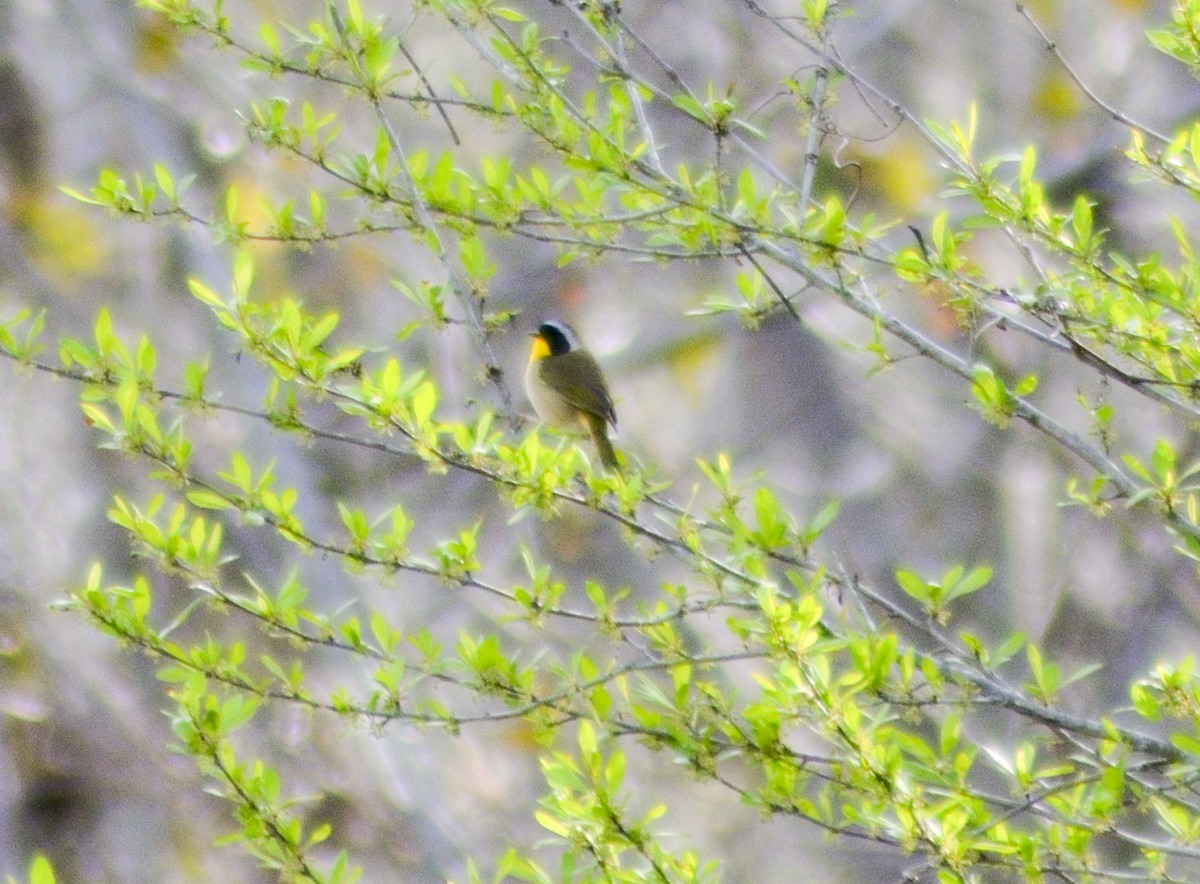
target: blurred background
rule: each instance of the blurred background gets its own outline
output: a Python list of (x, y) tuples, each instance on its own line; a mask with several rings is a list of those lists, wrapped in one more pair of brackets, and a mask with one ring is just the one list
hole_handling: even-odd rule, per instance
[[(1083, 467), (1023, 425), (1000, 433), (969, 409), (964, 384), (916, 358), (870, 377), (869, 328), (819, 290), (797, 294), (806, 327), (776, 316), (751, 332), (730, 317), (690, 316), (712, 298), (735, 299), (733, 265), (712, 261), (647, 263), (616, 256), (559, 267), (554, 249), (524, 239), (494, 240), (491, 306), (521, 313), (495, 344), (518, 397), (528, 333), (544, 315), (567, 318), (606, 369), (620, 418), (619, 448), (657, 471), (685, 501), (700, 478), (694, 460), (729, 452), (741, 477), (764, 476), (802, 519), (837, 497), (843, 508), (820, 554), (884, 588), (896, 566), (936, 575), (955, 563), (995, 566), (993, 587), (974, 597), (965, 625), (993, 637), (1024, 629), (1065, 666), (1103, 660), (1106, 669), (1070, 698), (1083, 709), (1123, 704), (1129, 680), (1157, 660), (1193, 650), (1198, 623), (1196, 573), (1157, 528), (1123, 512), (1103, 522), (1063, 503), (1065, 479)], [(201, 40), (183, 39), (158, 16), (117, 0), (4, 0), (0, 5), (0, 319), (26, 307), (47, 309), (49, 338), (86, 334), (102, 305), (129, 341), (146, 332), (158, 344), (163, 386), (180, 388), (185, 361), (210, 356), (213, 388), (230, 404), (260, 405), (265, 374), (237, 354), (186, 289), (191, 276), (222, 290), (231, 255), (206, 229), (123, 221), (63, 197), (60, 184), (87, 192), (101, 167), (148, 173), (155, 162), (197, 178), (186, 199), (202, 213), (220, 209), (224, 188), (236, 184), (249, 214), (261, 195), (279, 199), (299, 183), (335, 190), (308, 168), (247, 141), (239, 115), (255, 97), (306, 97), (346, 113), (346, 145), (371, 150), (370, 118), (333, 90), (251, 74)], [(140, 466), (98, 449), (79, 412), (75, 386), (8, 365), (0, 376), (0, 650), (0, 874), (22, 875), (34, 851), (48, 853), (65, 881), (166, 882), (272, 879), (234, 849), (213, 850), (212, 840), (236, 827), (187, 759), (173, 754), (154, 664), (52, 608), (100, 560), (112, 581), (137, 573), (124, 537), (104, 515), (116, 489), (142, 500), (152, 491)], [(1087, 192), (1119, 249), (1172, 251), (1167, 214), (1195, 215), (1156, 187), (1133, 187), (1122, 155), (1129, 132), (1081, 93), (1013, 4), (944, 0), (867, 0), (848, 4), (833, 33), (841, 59), (920, 119), (961, 120), (978, 103), (980, 156), (1039, 150), (1039, 168), (1059, 206)], [(487, 868), (508, 844), (538, 841), (532, 810), (542, 788), (533, 741), (517, 726), (468, 729), (459, 737), (395, 727), (376, 734), (270, 707), (255, 730), (253, 749), (283, 760), (309, 794), (312, 820), (329, 820), (368, 881), (461, 881), (468, 856)], [(494, 489), (461, 474), (430, 481), (419, 464), (281, 436), (256, 423), (215, 416), (191, 427), (216, 466), (236, 447), (260, 465), (274, 457), (281, 484), (299, 488), (313, 533), (337, 534), (336, 500), (379, 514), (401, 500), (418, 522), (411, 547), (420, 550), (481, 518), (483, 558), (495, 582), (519, 579), (520, 561)], [(342, 314), (341, 338), (393, 353), (437, 378), (448, 414), (466, 414), (489, 396), (464, 327), (396, 339), (421, 314), (393, 285), (439, 281), (442, 271), (405, 237), (373, 236), (310, 251), (260, 249), (258, 290)], [(757, 147), (779, 168), (798, 174), (805, 144), (780, 82), (811, 76), (813, 60), (738, 2), (623, 3), (622, 13), (692, 86), (730, 89), (769, 137)], [(668, 800), (677, 843), (724, 860), (727, 880), (792, 881), (801, 862), (816, 880), (870, 880), (900, 872), (907, 859), (858, 844), (828, 841), (796, 821), (766, 820), (710, 786), (702, 788), (657, 758), (634, 757), (635, 808)], [(1164, 25), (1170, 4), (1135, 0), (1042, 0), (1027, 6), (1096, 95), (1162, 132), (1195, 117), (1200, 86), (1146, 42), (1144, 29)], [(942, 195), (947, 179), (930, 147), (878, 102), (843, 84), (832, 107), (818, 187), (897, 224), (889, 241), (904, 246), (935, 211), (969, 208)], [(662, 581), (687, 577), (673, 563), (641, 557), (609, 525), (571, 513), (555, 523), (527, 519), (514, 530), (578, 594), (585, 576), (651, 596)], [(1121, 442), (1146, 453), (1161, 435), (1179, 441), (1187, 428), (1008, 332), (978, 342), (998, 364), (1041, 375), (1038, 402), (1064, 422), (1087, 430), (1076, 396), (1112, 395)], [(355, 600), (452, 639), (460, 629), (495, 629), (496, 611), (435, 586), (350, 576), (318, 558), (299, 564), (315, 604), (331, 611)], [(366, 11), (389, 16), (432, 82), (485, 82), (482, 62), (451, 32), (402, 3), (363, 2)], [(968, 342), (933, 297), (890, 279), (878, 284), (886, 305), (961, 351)], [(528, 163), (542, 154), (515, 130), (459, 116), (464, 157), (508, 153)], [(276, 585), (296, 563), (287, 550), (232, 527), (229, 543), (245, 569)], [(1000, 236), (979, 235), (971, 255), (999, 285), (1029, 289), (1027, 265)], [(322, 16), (322, 3), (260, 0), (228, 9), (236, 22)], [(445, 149), (445, 126), (397, 107), (395, 122), (408, 144)], [(712, 150), (698, 126), (660, 132), (671, 155), (700, 163)], [(549, 35), (578, 25), (548, 4), (529, 3)], [(556, 628), (536, 640), (565, 653), (584, 636)], [(184, 591), (166, 578), (154, 577), (162, 593)]]

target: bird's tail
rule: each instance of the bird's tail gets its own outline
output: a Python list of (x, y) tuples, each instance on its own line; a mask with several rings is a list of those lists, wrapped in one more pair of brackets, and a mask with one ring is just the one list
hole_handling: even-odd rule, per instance
[(614, 449), (608, 437), (605, 419), (598, 415), (588, 415), (589, 431), (605, 470), (615, 471), (619, 470), (619, 463)]

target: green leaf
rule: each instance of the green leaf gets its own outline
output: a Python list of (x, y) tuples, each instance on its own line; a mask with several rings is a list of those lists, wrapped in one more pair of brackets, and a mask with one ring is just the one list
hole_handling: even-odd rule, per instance
[(427, 427), (437, 403), (437, 390), (431, 382), (426, 381), (418, 386), (413, 396), (412, 405), (416, 427), (421, 428)]
[(191, 489), (186, 492), (186, 497), (189, 502), (198, 507), (211, 510), (222, 510), (236, 507), (229, 499), (215, 492), (205, 489)]
[(29, 872), (29, 880), (30, 884), (55, 884), (56, 878), (53, 868), (49, 860), (41, 854), (36, 854), (30, 865)]
[(520, 23), (526, 21), (526, 17), (520, 13), (508, 7), (496, 6), (489, 6), (488, 10), (490, 14), (507, 21)]
[(960, 597), (977, 591), (989, 582), (993, 575), (992, 568), (982, 566), (974, 569), (964, 577), (951, 579), (949, 573), (943, 581), (944, 593), (941, 600), (943, 604)]
[(1085, 248), (1090, 244), (1093, 231), (1092, 204), (1086, 197), (1081, 194), (1075, 200), (1072, 210), (1072, 226), (1075, 233), (1077, 243), (1081, 248)]
[(224, 301), (212, 290), (198, 280), (193, 278), (188, 280), (187, 284), (192, 295), (206, 305), (213, 308), (225, 308)]
[(84, 413), (86, 422), (90, 425), (98, 428), (110, 434), (115, 434), (116, 430), (115, 426), (111, 421), (105, 411), (98, 406), (86, 402), (81, 404), (81, 409)]
[(1188, 754), (1195, 756), (1200, 756), (1200, 739), (1181, 733), (1173, 733), (1170, 738), (1170, 742), (1177, 748)]
[(539, 810), (535, 812), (534, 816), (538, 823), (544, 828), (561, 838), (567, 839), (571, 833), (570, 828), (557, 818), (546, 811)]
[(908, 595), (921, 602), (929, 602), (931, 598), (930, 586), (915, 573), (905, 570), (898, 570), (894, 573), (898, 584)]
[(992, 652), (990, 660), (992, 666), (1001, 666), (1013, 657), (1021, 648), (1026, 642), (1027, 638), (1024, 633), (1018, 632), (1011, 635), (997, 648)]

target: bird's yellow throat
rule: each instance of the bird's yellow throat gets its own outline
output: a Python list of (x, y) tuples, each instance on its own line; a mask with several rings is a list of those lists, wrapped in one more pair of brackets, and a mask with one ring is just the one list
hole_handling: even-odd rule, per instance
[(531, 348), (529, 362), (531, 363), (551, 355), (550, 347), (546, 340), (540, 336), (534, 338)]

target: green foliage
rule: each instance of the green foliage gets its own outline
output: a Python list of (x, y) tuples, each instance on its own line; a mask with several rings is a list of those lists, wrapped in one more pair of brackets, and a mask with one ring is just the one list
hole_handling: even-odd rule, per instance
[[(36, 855), (30, 863), (28, 880), (30, 884), (55, 884), (57, 879), (52, 866), (45, 856)], [(6, 880), (11, 884), (17, 884), (17, 879), (9, 875)]]
[[(641, 463), (620, 475), (601, 474), (572, 442), (512, 433), (513, 405), (489, 345), (512, 312), (488, 300), (501, 236), (556, 243), (562, 262), (604, 254), (737, 261), (736, 297), (711, 299), (702, 312), (733, 312), (750, 328), (776, 312), (800, 319), (787, 291), (799, 280), (869, 320), (876, 339), (863, 347), (886, 366), (897, 351), (917, 353), (957, 375), (981, 417), (1001, 430), (1022, 422), (1076, 456), (1084, 469), (1065, 494), (1107, 516), (1115, 499), (1164, 525), (1187, 555), (1200, 560), (1199, 468), (1168, 440), (1149, 453), (1112, 447), (1109, 403), (1084, 404), (1102, 442), (1082, 437), (1037, 404), (1038, 375), (1017, 379), (986, 351), (952, 352), (868, 293), (881, 282), (943, 287), (958, 320), (975, 332), (1014, 315), (1038, 342), (1190, 422), (1200, 413), (1200, 271), (1184, 226), (1176, 224), (1177, 263), (1111, 247), (1086, 193), (1053, 206), (1031, 146), (1014, 162), (975, 156), (977, 119), (920, 130), (945, 163), (970, 217), (938, 214), (918, 246), (886, 247), (883, 226), (835, 193), (816, 195), (809, 165), (796, 181), (669, 150), (655, 126), (678, 116), (720, 156), (733, 143), (753, 159), (758, 130), (734, 87), (659, 85), (620, 49), (628, 34), (616, 3), (572, 3), (604, 75), (570, 67), (531, 12), (479, 0), (429, 0), (420, 12), (482, 55), (493, 75), (453, 81), (454, 98), (437, 97), (408, 58), (402, 29), (351, 1), (310, 22), (249, 21), (250, 10), (187, 0), (144, 0), (143, 5), (218, 46), (217, 62), (239, 61), (263, 80), (335, 83), (338, 100), (261, 96), (241, 112), (248, 134), (273, 156), (299, 163), (319, 180), (249, 214), (233, 186), (209, 212), (191, 201), (191, 175), (104, 169), (91, 189), (66, 192), (120, 216), (201, 226), (232, 249), (228, 282), (191, 279), (187, 322), (206, 323), (265, 376), (258, 408), (231, 405), (210, 385), (209, 359), (172, 366), (182, 387), (161, 380), (169, 357), (151, 333), (130, 337), (100, 308), (90, 338), (62, 337), (56, 363), (40, 361), (46, 314), (22, 311), (0, 326), (0, 349), (15, 362), (72, 379), (97, 440), (141, 466), (155, 487), (143, 496), (118, 488), (109, 512), (145, 568), (127, 584), (109, 583), (97, 563), (69, 604), (98, 628), (150, 655), (165, 686), (174, 740), (229, 805), (238, 829), (225, 840), (287, 880), (354, 881), (360, 872), (327, 823), (309, 824), (288, 773), (240, 740), (271, 706), (291, 707), (372, 727), (483, 728), (518, 718), (534, 733), (546, 790), (534, 817), (550, 841), (484, 859), (499, 881), (714, 881), (720, 863), (658, 829), (671, 800), (639, 794), (625, 775), (632, 756), (676, 761), (705, 787), (773, 815), (912, 856), (911, 878), (1104, 878), (1114, 843), (1148, 876), (1195, 872), (1200, 821), (1192, 796), (1200, 741), (1200, 689), (1191, 660), (1161, 666), (1131, 688), (1132, 710), (1069, 714), (1063, 697), (1093, 666), (1065, 676), (1049, 650), (1018, 634), (993, 638), (942, 630), (993, 581), (991, 567), (952, 565), (935, 580), (898, 568), (898, 593), (862, 581), (819, 553), (838, 503), (793, 513), (768, 481), (744, 482), (725, 453), (697, 461), (704, 484), (686, 506)], [(440, 266), (439, 280), (396, 284), (422, 315), (403, 335), (436, 335), (453, 321), (468, 325), (495, 407), (463, 410), (427, 367), (342, 334), (339, 314), (274, 291), (257, 277), (263, 242), (307, 249), (357, 236), (403, 232)], [(276, 464), (199, 440), (197, 425), (211, 415), (266, 423), (278, 437), (356, 447), (389, 463), (420, 467), (420, 488), (445, 495), (447, 475), (474, 477), (493, 489), (505, 519), (462, 513), (457, 528), (422, 548), (415, 509), (402, 499), (376, 514), (353, 500), (321, 501)], [(636, 594), (589, 579), (576, 595), (528, 545), (510, 543), (523, 575), (512, 581), (484, 536), (533, 513), (547, 521), (582, 512), (620, 528), (631, 547), (684, 561), (687, 576)], [(332, 607), (297, 564), (313, 552), (340, 563), (347, 575), (384, 584), (399, 577), (491, 607), (487, 625), (449, 635), (368, 606)], [(410, 143), (398, 121), (407, 114), (452, 109), (506, 128), (539, 150), (471, 158), (449, 121), (441, 143)], [(992, 286), (966, 257), (977, 230), (999, 228), (1048, 260), (1031, 291), (1011, 295)], [(827, 3), (805, 0), (801, 19), (774, 19), (796, 44), (817, 51), (823, 76), (794, 96), (793, 122), (816, 129), (832, 74), (850, 75), (822, 46), (834, 22)], [(1200, 126), (1161, 142), (1136, 131), (1127, 157), (1157, 180), (1200, 196)], [(1196, 70), (1196, 3), (1180, 0), (1170, 29), (1153, 34), (1154, 45)], [(254, 574), (227, 547), (231, 532), (246, 532), (289, 564), (277, 574)], [(570, 651), (541, 650), (534, 638), (551, 621), (586, 625), (590, 641)], [(323, 654), (354, 662), (361, 677), (334, 684), (309, 681), (308, 666)], [(215, 612), (256, 630), (253, 656), (242, 641), (192, 626)], [(186, 595), (162, 593), (156, 571), (177, 578)], [(369, 132), (342, 123), (355, 110), (372, 120)], [(1164, 737), (1138, 729), (1142, 721), (1171, 727)], [(36, 863), (30, 880), (54, 880)]]

